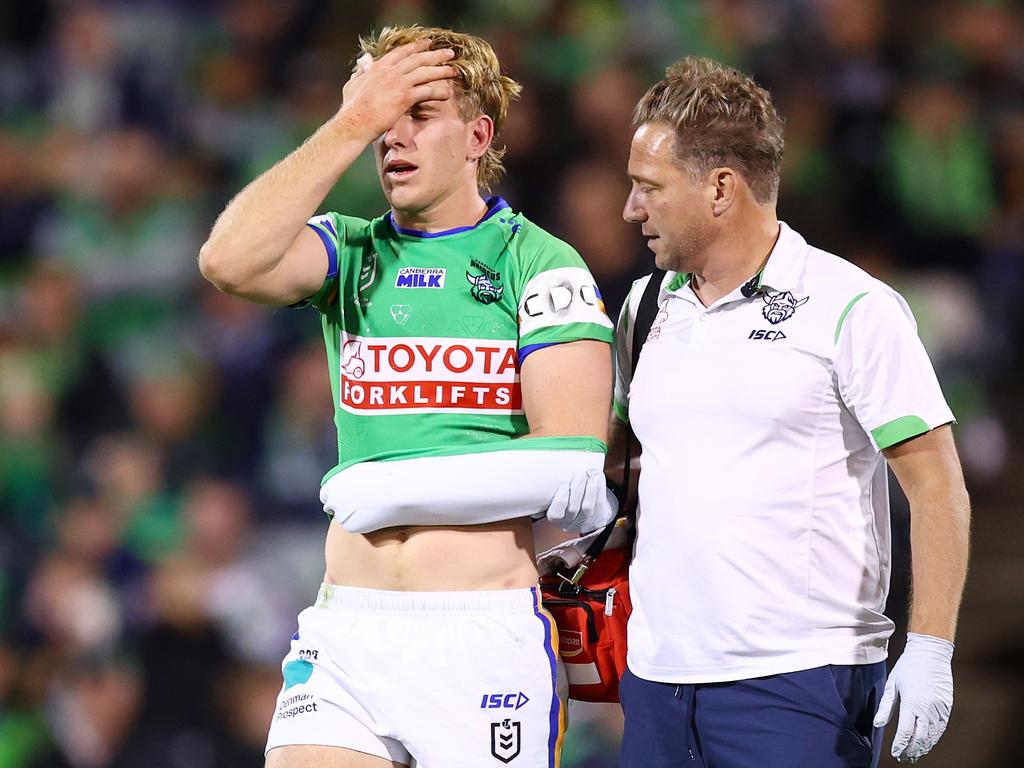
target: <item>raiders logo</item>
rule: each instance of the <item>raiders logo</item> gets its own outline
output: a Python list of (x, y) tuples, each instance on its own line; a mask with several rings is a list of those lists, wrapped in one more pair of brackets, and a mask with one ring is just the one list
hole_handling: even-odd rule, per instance
[(479, 302), (486, 305), (494, 302), (501, 298), (504, 290), (504, 286), (501, 281), (501, 274), (475, 259), (471, 259), (471, 266), (483, 274), (474, 274), (468, 271), (466, 273), (467, 280), (472, 287), (470, 291), (473, 298)]
[(762, 310), (763, 316), (773, 325), (778, 324), (793, 316), (795, 309), (803, 305), (809, 300), (809, 295), (798, 301), (790, 291), (776, 293), (770, 296), (764, 294), (762, 298), (766, 305)]

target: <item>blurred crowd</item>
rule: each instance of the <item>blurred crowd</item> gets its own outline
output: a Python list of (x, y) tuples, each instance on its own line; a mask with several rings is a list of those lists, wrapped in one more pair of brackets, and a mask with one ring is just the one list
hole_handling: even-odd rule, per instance
[[(786, 151), (779, 213), (814, 244), (840, 254), (897, 287), (908, 298), (959, 423), (957, 434), (972, 490), (1001, 487), (1023, 428), (1016, 411), (1024, 287), (1024, 13), (1011, 0), (383, 0), (377, 3), (348, 0), (43, 0), (0, 8), (0, 764), (3, 768), (258, 767), (296, 612), (311, 602), (322, 571), (322, 539), (327, 523), (317, 503), (319, 479), (336, 460), (329, 386), (318, 321), (313, 310), (268, 309), (227, 297), (203, 282), (196, 267), (197, 250), (229, 196), (297, 145), (337, 109), (358, 36), (387, 23), (439, 24), (475, 32), (492, 42), (507, 71), (526, 86), (503, 131), (508, 173), (497, 191), (535, 221), (572, 243), (590, 264), (612, 313), (617, 313), (632, 280), (651, 269), (638, 229), (621, 221), (632, 106), (669, 63), (687, 53), (709, 55), (750, 71), (771, 90), (786, 121)], [(565, 768), (614, 766), (617, 719), (613, 709), (575, 707)], [(386, 210), (370, 157), (362, 157), (324, 204), (326, 209), (370, 217)]]

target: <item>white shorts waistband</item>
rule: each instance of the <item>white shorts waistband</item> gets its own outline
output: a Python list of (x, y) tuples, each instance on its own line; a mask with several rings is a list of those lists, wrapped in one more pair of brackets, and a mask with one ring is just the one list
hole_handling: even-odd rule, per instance
[(505, 590), (477, 590), (442, 592), (380, 590), (323, 583), (320, 588), (315, 606), (319, 608), (380, 613), (485, 612), (518, 613), (537, 613), (539, 602), (539, 591), (537, 587)]

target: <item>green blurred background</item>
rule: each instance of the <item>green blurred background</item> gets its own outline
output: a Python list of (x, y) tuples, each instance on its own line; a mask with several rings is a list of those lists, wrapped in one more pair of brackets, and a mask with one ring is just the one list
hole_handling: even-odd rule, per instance
[[(926, 763), (936, 768), (1024, 765), (1024, 579), (1020, 385), (1024, 276), (1024, 16), (1019, 5), (995, 0), (693, 0), (427, 0), (373, 3), (302, 0), (42, 0), (4, 3), (0, 22), (0, 768), (258, 768), (280, 678), (279, 666), (301, 608), (310, 603), (323, 569), (322, 540), (327, 524), (317, 502), (318, 479), (335, 460), (330, 395), (317, 316), (310, 310), (266, 309), (221, 295), (201, 280), (194, 260), (215, 216), (238, 189), (293, 148), (337, 109), (358, 36), (387, 23), (439, 24), (480, 34), (492, 42), (508, 72), (526, 86), (504, 129), (508, 174), (498, 190), (512, 205), (576, 246), (591, 266), (614, 317), (632, 280), (651, 268), (637, 229), (621, 221), (632, 106), (669, 63), (688, 53), (707, 54), (743, 68), (771, 89), (788, 125), (779, 215), (816, 245), (849, 258), (905, 293), (959, 422), (956, 431), (976, 509), (974, 557), (954, 664), (958, 696), (948, 733)], [(622, 726), (617, 707), (572, 705), (565, 768), (612, 768)], [(343, 179), (324, 207), (372, 217), (386, 208), (366, 156)], [(896, 499), (896, 565), (889, 611), (900, 627), (891, 650), (900, 650), (906, 609), (906, 508)]]

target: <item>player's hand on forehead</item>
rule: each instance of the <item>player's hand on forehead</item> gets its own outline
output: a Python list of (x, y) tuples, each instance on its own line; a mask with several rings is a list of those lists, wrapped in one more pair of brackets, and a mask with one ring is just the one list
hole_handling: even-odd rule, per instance
[(446, 63), (455, 57), (454, 51), (447, 48), (430, 50), (431, 40), (423, 39), (397, 47), (374, 61), (367, 53), (357, 60), (354, 73), (343, 89), (343, 104), (338, 116), (347, 116), (364, 128), (371, 139), (389, 129), (400, 116), (417, 104), (433, 101), (444, 101), (452, 97), (454, 79), (458, 73), (454, 67)]
[(428, 98), (416, 102), (411, 109), (420, 109), (432, 107), (439, 107), (441, 103), (453, 98), (455, 92), (453, 80), (437, 81), (437, 93), (443, 94), (439, 96), (432, 95)]
[(432, 50), (428, 48), (433, 42), (427, 38), (396, 47), (376, 60), (368, 53), (364, 53), (356, 62), (354, 76), (368, 73), (375, 69), (392, 68), (399, 72), (416, 75), (419, 82), (429, 82), (437, 79), (452, 78), (457, 75), (456, 70), (445, 63), (456, 57), (454, 51), (448, 48)]
[(454, 57), (454, 51), (447, 48), (442, 48), (431, 50), (432, 39), (427, 38), (408, 43), (397, 47), (380, 57), (379, 61), (403, 65), (407, 72), (419, 66), (442, 63)]

